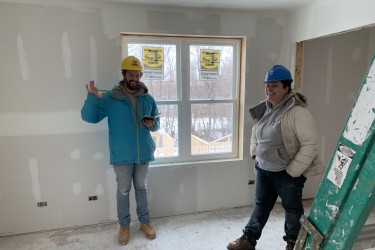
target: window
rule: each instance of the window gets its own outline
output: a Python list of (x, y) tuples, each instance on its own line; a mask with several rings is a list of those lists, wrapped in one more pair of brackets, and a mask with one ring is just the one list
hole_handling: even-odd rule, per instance
[(167, 35), (122, 33), (122, 56), (134, 55), (142, 61), (144, 68), (142, 80), (147, 86), (151, 95), (156, 99), (160, 114), (160, 131), (152, 133), (157, 146), (155, 153), (156, 163), (204, 161), (205, 160), (237, 158), (241, 156), (240, 147), (242, 131), (239, 127), (242, 113), (241, 106), (242, 101), (240, 97), (241, 78), (240, 73), (242, 64), (240, 58), (244, 58), (244, 37), (179, 36)]

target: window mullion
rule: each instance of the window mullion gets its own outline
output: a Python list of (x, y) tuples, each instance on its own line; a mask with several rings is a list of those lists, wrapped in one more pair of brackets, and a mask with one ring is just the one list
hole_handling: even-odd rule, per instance
[(180, 157), (187, 159), (191, 157), (191, 109), (189, 100), (190, 92), (189, 81), (190, 83), (189, 71), (190, 57), (189, 46), (185, 39), (182, 39), (181, 42), (180, 57), (178, 61), (181, 65), (181, 79), (180, 77), (181, 83), (180, 85), (181, 89), (181, 104), (179, 107), (179, 121), (181, 121), (179, 124), (179, 153)]

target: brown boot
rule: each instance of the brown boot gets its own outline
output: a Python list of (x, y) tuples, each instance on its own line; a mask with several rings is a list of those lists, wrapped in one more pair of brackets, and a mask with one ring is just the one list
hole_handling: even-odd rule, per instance
[(296, 242), (297, 241), (287, 240), (287, 245), (285, 249), (288, 250), (293, 250)]
[(121, 245), (126, 245), (128, 243), (129, 239), (129, 227), (120, 227), (118, 238), (118, 243)]
[(156, 233), (152, 226), (149, 224), (141, 224), (140, 226), (140, 230), (144, 232), (146, 237), (149, 239), (155, 239), (156, 237)]
[(227, 247), (228, 250), (255, 250), (255, 246), (250, 243), (243, 234), (242, 236), (234, 241), (229, 243)]

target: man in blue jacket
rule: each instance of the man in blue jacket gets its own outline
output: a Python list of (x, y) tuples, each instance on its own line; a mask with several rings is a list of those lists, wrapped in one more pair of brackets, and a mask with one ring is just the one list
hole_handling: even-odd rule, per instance
[(143, 69), (140, 60), (133, 56), (128, 56), (122, 62), (122, 70), (123, 80), (109, 92), (101, 95), (92, 80), (86, 87), (88, 94), (81, 112), (82, 119), (87, 122), (92, 123), (99, 123), (103, 118), (108, 117), (110, 158), (110, 162), (113, 166), (116, 174), (117, 186), (117, 213), (120, 226), (118, 241), (120, 245), (127, 245), (129, 238), (129, 227), (131, 219), (129, 211), (129, 197), (132, 180), (135, 191), (135, 196), (137, 204), (137, 215), (140, 222), (140, 230), (144, 232), (146, 237), (150, 239), (156, 238), (156, 232), (150, 224), (146, 183), (148, 171), (149, 162), (154, 160), (155, 143), (149, 132), (159, 130), (160, 123), (159, 118), (151, 119), (141, 119), (147, 116), (155, 117), (158, 113), (158, 109), (155, 100), (148, 92), (146, 85), (140, 81)]

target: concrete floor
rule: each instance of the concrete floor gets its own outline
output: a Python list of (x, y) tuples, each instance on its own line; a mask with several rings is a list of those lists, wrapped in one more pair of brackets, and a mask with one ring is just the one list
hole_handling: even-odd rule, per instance
[[(130, 232), (130, 242), (125, 246), (121, 246), (117, 244), (117, 239), (118, 227), (117, 223), (108, 223), (74, 228), (70, 228), (10, 236), (0, 237), (0, 250), (52, 250), (56, 249), (75, 250), (93, 249), (98, 250), (126, 249), (133, 250), (225, 250), (228, 243), (233, 240), (241, 236), (241, 231), (247, 222), (251, 211), (250, 205), (243, 207), (170, 217), (158, 218), (152, 220), (152, 224), (157, 232), (157, 238), (154, 240), (148, 240), (140, 230), (138, 222), (132, 222)], [(285, 249), (285, 243), (282, 239), (283, 234), (284, 212), (280, 204), (276, 204), (257, 246), (257, 250), (272, 250)], [(375, 249), (375, 238), (358, 241), (354, 246), (353, 250), (368, 249)], [(311, 205), (311, 200), (304, 201), (306, 214)], [(373, 211), (367, 222), (375, 223), (375, 215)]]

